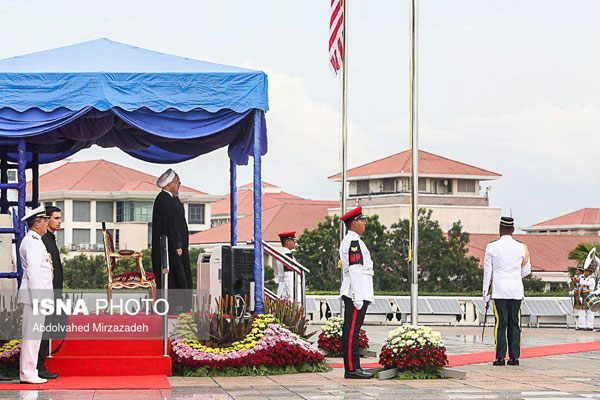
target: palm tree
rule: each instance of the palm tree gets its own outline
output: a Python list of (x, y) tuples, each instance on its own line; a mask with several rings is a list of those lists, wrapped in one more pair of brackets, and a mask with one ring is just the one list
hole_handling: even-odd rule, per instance
[(579, 265), (583, 265), (589, 252), (595, 247), (600, 252), (600, 242), (586, 242), (584, 243), (579, 243), (574, 249), (569, 252), (568, 258), (572, 260), (576, 260)]

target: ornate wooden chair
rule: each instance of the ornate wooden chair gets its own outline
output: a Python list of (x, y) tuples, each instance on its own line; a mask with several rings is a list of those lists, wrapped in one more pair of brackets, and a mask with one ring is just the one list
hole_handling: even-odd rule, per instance
[[(104, 247), (108, 276), (108, 285), (107, 289), (109, 306), (110, 307), (113, 289), (134, 289), (143, 288), (148, 289), (153, 302), (155, 301), (156, 295), (156, 286), (155, 275), (150, 272), (146, 272), (142, 264), (143, 254), (132, 250), (123, 250), (115, 251), (112, 235), (106, 228), (104, 221), (102, 224)], [(114, 274), (118, 259), (136, 259), (137, 271)]]

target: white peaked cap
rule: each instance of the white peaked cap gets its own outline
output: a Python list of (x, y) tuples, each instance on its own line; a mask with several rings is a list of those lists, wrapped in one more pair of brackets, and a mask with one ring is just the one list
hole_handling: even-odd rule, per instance
[(170, 168), (162, 174), (158, 179), (157, 182), (157, 186), (161, 188), (163, 188), (173, 181), (173, 178), (174, 180), (176, 173)]
[(26, 211), (25, 215), (21, 220), (21, 221), (25, 221), (33, 217), (46, 217), (45, 211), (45, 207), (41, 204), (40, 206), (34, 209), (27, 208)]

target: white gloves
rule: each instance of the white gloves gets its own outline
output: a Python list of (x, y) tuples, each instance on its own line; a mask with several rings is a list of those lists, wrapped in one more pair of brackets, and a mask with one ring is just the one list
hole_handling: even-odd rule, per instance
[(354, 306), (357, 310), (360, 310), (361, 309), (363, 305), (363, 301), (362, 300), (358, 300), (353, 302)]
[(490, 295), (483, 295), (483, 301), (486, 303), (490, 301), (491, 297)]

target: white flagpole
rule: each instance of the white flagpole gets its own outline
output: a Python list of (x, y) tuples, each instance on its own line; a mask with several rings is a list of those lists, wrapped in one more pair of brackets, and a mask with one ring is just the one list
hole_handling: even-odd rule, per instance
[(410, 288), (411, 300), (411, 324), (418, 325), (418, 226), (418, 139), (418, 46), (418, 0), (410, 0), (409, 19), (410, 53), (410, 115), (411, 150), (412, 162), (411, 166), (412, 184), (412, 207), (411, 212), (412, 230), (411, 241), (412, 239), (411, 270), (411, 284)]
[[(341, 118), (340, 129), (340, 156), (342, 175), (341, 187), (340, 216), (346, 214), (347, 184), (347, 99), (348, 58), (347, 23), (348, 19), (347, 8), (347, 4), (348, 0), (342, 0), (343, 4), (343, 22), (342, 41), (343, 45), (342, 64), (341, 93), (341, 97), (340, 106), (341, 110), (340, 114)], [(340, 244), (343, 239), (345, 231), (345, 224), (340, 219)], [(343, 306), (343, 302), (340, 297), (340, 317), (342, 314)], [(341, 271), (341, 280), (343, 280), (343, 268)]]

